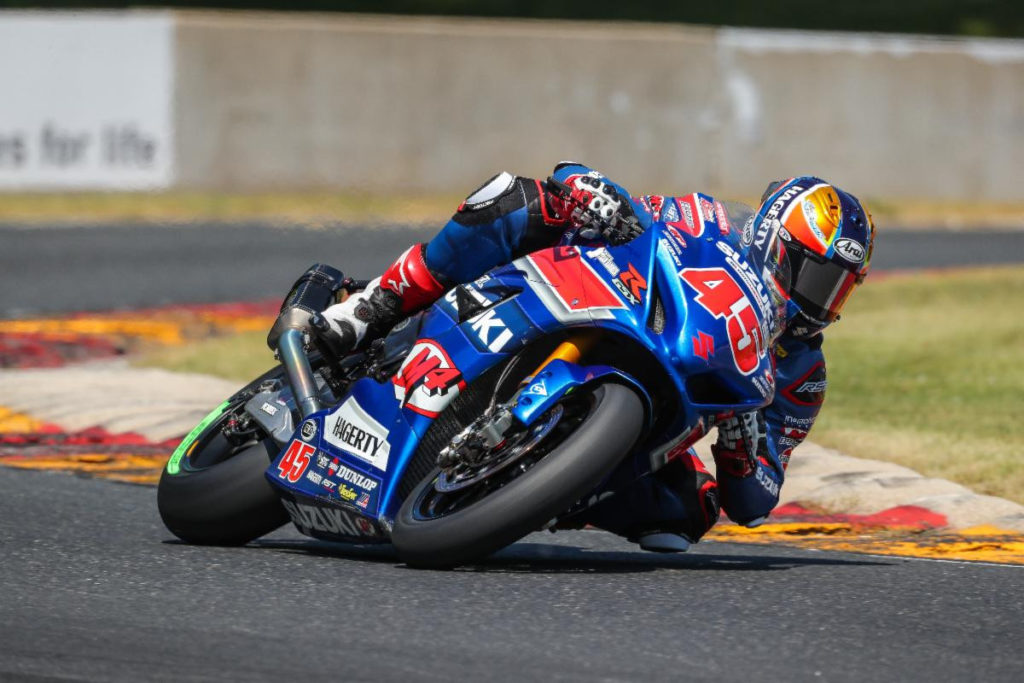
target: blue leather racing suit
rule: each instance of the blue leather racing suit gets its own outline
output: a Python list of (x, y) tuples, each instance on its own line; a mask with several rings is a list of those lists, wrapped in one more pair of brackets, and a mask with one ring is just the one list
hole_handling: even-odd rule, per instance
[[(825, 393), (825, 366), (820, 335), (807, 342), (783, 336), (776, 347), (776, 395), (771, 405), (753, 414), (720, 417), (712, 426), (718, 426), (718, 442), (713, 446), (718, 482), (706, 471), (686, 440), (653, 463), (649, 453), (633, 453), (605, 482), (597, 502), (571, 516), (571, 525), (590, 524), (629, 537), (654, 530), (681, 533), (696, 542), (717, 520), (720, 507), (733, 521), (751, 525), (761, 522), (776, 505), (791, 451), (805, 438), (819, 411)], [(424, 259), (432, 274), (448, 286), (472, 281), (491, 269), (533, 251), (575, 238), (543, 181), (501, 173), (470, 196), (440, 232), (425, 246)], [(591, 175), (614, 185), (622, 197), (628, 197), (643, 228), (658, 220), (678, 220), (684, 212), (692, 218), (699, 199), (712, 200), (706, 195), (675, 197), (652, 195), (634, 197), (589, 167), (573, 163), (561, 163), (552, 176), (567, 185), (578, 175)]]

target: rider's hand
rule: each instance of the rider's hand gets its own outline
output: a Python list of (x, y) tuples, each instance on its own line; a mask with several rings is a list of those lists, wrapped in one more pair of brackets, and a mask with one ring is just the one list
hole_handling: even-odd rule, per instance
[(641, 234), (643, 229), (634, 213), (628, 197), (621, 196), (614, 186), (600, 178), (584, 175), (569, 178), (569, 184), (562, 183), (553, 178), (548, 179), (547, 184), (553, 195), (560, 200), (562, 213), (570, 222), (573, 227), (580, 228), (584, 237), (596, 237), (600, 234), (613, 245), (627, 242)]
[(366, 289), (350, 294), (342, 301), (325, 309), (310, 319), (310, 332), (311, 340), (323, 354), (329, 357), (341, 357), (353, 351), (366, 335), (369, 327), (381, 317), (371, 299), (372, 294), (379, 289), (379, 278), (369, 283)]
[(717, 442), (710, 447), (718, 470), (740, 478), (753, 474), (757, 468), (757, 454), (764, 436), (763, 416), (756, 410), (716, 421), (718, 436)]

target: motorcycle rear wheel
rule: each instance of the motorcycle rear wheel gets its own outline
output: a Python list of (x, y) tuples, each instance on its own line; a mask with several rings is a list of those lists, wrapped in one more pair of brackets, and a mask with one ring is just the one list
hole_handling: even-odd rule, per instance
[(480, 484), (491, 488), (472, 493), (459, 492), (458, 497), (445, 501), (434, 487), (439, 471), (435, 470), (418, 484), (404, 502), (395, 520), (392, 541), (400, 558), (411, 566), (430, 568), (451, 567), (484, 557), (538, 529), (594, 489), (631, 449), (640, 434), (644, 413), (641, 401), (634, 391), (622, 385), (607, 383), (572, 395), (563, 401), (577, 404), (566, 415), (575, 420), (529, 468), (516, 468), (511, 479)]

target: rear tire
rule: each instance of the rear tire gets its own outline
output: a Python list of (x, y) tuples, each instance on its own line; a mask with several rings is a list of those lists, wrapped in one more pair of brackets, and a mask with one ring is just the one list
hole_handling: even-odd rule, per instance
[(574, 430), (526, 471), (499, 488), (459, 509), (434, 517), (425, 516), (425, 500), (433, 494), (437, 470), (425, 477), (405, 500), (395, 521), (391, 538), (400, 558), (411, 566), (439, 568), (462, 564), (488, 555), (538, 529), (594, 489), (631, 449), (642, 430), (644, 410), (640, 399), (634, 391), (619, 384), (602, 384), (588, 394), (589, 409)]

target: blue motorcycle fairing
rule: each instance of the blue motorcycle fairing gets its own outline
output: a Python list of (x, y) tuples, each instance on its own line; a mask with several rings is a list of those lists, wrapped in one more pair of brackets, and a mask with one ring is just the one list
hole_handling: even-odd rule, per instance
[(550, 362), (527, 383), (520, 393), (511, 413), (524, 425), (530, 425), (568, 393), (584, 385), (602, 379), (610, 379), (634, 388), (643, 400), (648, 422), (653, 410), (651, 398), (646, 390), (636, 379), (618, 369), (603, 365), (582, 366), (559, 359)]
[[(706, 229), (699, 238), (664, 223), (654, 223), (641, 236), (621, 246), (563, 246), (537, 251), (452, 290), (423, 315), (416, 339), (396, 374), (385, 382), (368, 377), (356, 381), (337, 405), (315, 414), (303, 424), (267, 470), (267, 478), (292, 504), (285, 506), (300, 529), (314, 536), (352, 540), (352, 527), (362, 532), (357, 538), (376, 542), (388, 530), (402, 502), (397, 490), (429, 426), (459, 392), (485, 372), (538, 339), (571, 328), (595, 328), (629, 337), (648, 351), (676, 389), (679, 412), (666, 426), (666, 439), (691, 427), (707, 415), (763, 407), (773, 398), (771, 354), (763, 343), (771, 314), (761, 283), (751, 272), (741, 250)], [(629, 375), (608, 366), (584, 368), (567, 364), (560, 368), (566, 389), (590, 375), (616, 373), (618, 379), (638, 385)], [(347, 516), (368, 520), (369, 525), (349, 524), (324, 507), (344, 510)], [(312, 440), (302, 440), (302, 428), (311, 421), (317, 431)], [(530, 420), (536, 413), (523, 405), (523, 417)], [(288, 457), (294, 447), (307, 458)], [(656, 305), (662, 320), (655, 323)]]

